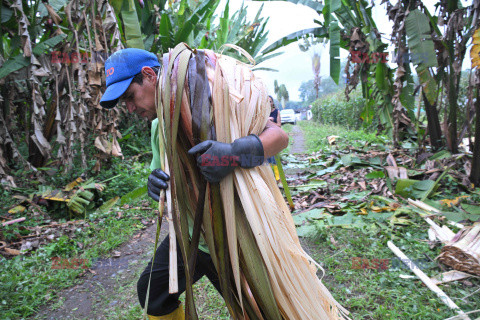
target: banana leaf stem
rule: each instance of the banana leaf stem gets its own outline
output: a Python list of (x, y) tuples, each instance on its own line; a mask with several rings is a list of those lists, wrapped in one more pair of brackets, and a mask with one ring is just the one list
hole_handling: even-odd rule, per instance
[(275, 154), (275, 159), (279, 172), (280, 178), (282, 182), (283, 187), (285, 192), (286, 197), (291, 210), (295, 209), (294, 208), (294, 206), (290, 191), (287, 183), (284, 171), (282, 165), (281, 158), (279, 154), (277, 154), (276, 156)]

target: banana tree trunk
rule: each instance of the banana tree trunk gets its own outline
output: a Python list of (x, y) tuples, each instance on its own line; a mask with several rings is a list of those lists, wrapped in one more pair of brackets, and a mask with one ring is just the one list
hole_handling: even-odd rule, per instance
[[(55, 114), (57, 102), (57, 97), (55, 92), (47, 112), (47, 117), (44, 128), (43, 133), (48, 142), (50, 141), (55, 129), (54, 125), (55, 121)], [(41, 153), (39, 149), (35, 143), (30, 139), (29, 150), (29, 160), (34, 167), (40, 167), (44, 165), (46, 159)]]
[[(10, 115), (10, 101), (11, 101), (8, 95), (8, 91), (7, 86), (2, 86), (1, 90), (1, 94), (4, 99), (3, 104), (3, 111), (2, 116), (4, 120), (5, 118), (5, 130), (10, 131), (10, 124), (9, 126), (10, 121), (8, 120)], [(9, 160), (13, 158), (13, 152), (12, 147), (8, 144), (4, 144), (4, 154), (5, 158)]]
[[(477, 90), (476, 99), (475, 103), (476, 115), (475, 138), (473, 153), (473, 157), (470, 177), (469, 178), (471, 182), (476, 186), (474, 187), (480, 187), (480, 96), (478, 88)], [(477, 70), (477, 77), (479, 76)]]
[[(55, 133), (56, 127), (54, 126), (55, 122), (56, 113), (58, 96), (57, 97), (57, 92), (62, 92), (64, 88), (66, 81), (66, 73), (64, 68), (63, 71), (57, 83), (58, 87), (58, 90), (53, 90), (52, 99), (49, 105), (46, 118), (45, 125), (43, 130), (43, 134), (46, 140), (50, 142), (52, 137)], [(42, 167), (47, 159), (42, 155), (39, 149), (36, 144), (32, 141), (30, 141), (29, 154), (29, 160), (34, 167)]]
[(448, 83), (449, 87), (448, 94), (449, 107), (448, 120), (447, 132), (446, 133), (448, 145), (448, 149), (453, 153), (458, 153), (457, 132), (457, 97), (458, 95), (455, 84), (455, 75), (452, 74), (448, 76)]
[(441, 129), (439, 120), (438, 111), (436, 107), (436, 103), (432, 105), (428, 100), (423, 91), (422, 90), (423, 101), (424, 101), (427, 118), (428, 124), (428, 131), (430, 138), (431, 145), (435, 150), (441, 148), (443, 144), (441, 137)]

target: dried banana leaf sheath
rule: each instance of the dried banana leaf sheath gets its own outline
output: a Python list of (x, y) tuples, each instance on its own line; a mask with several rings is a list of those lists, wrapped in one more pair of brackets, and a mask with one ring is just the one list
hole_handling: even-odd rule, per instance
[[(159, 82), (158, 107), (160, 138), (170, 168), (174, 168), (171, 180), (172, 195), (177, 195), (173, 205), (178, 219), (175, 220), (178, 239), (184, 259), (188, 260), (189, 272), (193, 273), (195, 256), (192, 252), (197, 243), (198, 235), (207, 244), (221, 282), (222, 294), (233, 319), (348, 319), (347, 312), (332, 296), (316, 275), (319, 265), (310, 258), (301, 247), (290, 212), (277, 185), (271, 169), (267, 164), (251, 169), (238, 168), (218, 184), (206, 183), (197, 168), (195, 159), (186, 153), (193, 145), (210, 138), (229, 143), (236, 139), (251, 134), (260, 135), (266, 125), (270, 110), (267, 101), (267, 90), (262, 81), (256, 78), (249, 66), (227, 56), (216, 54), (212, 51), (191, 50), (185, 44), (181, 44), (163, 57), (164, 64)], [(186, 306), (194, 309), (192, 290), (188, 288)], [(188, 318), (197, 318), (195, 310), (188, 310)], [(187, 235), (188, 229), (194, 229)]]
[(443, 248), (441, 253), (437, 259), (443, 263), (457, 270), (480, 276), (480, 223), (476, 223), (471, 227), (466, 227), (460, 230), (458, 234)]

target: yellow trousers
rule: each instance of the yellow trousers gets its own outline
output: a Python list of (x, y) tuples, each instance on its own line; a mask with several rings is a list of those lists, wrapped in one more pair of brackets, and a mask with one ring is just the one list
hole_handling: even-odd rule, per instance
[(148, 319), (151, 320), (185, 320), (185, 315), (184, 310), (182, 305), (180, 304), (178, 308), (171, 313), (167, 315), (159, 316), (154, 316), (148, 315)]
[(280, 179), (280, 177), (278, 167), (277, 165), (271, 165), (274, 172), (275, 178), (278, 182)]

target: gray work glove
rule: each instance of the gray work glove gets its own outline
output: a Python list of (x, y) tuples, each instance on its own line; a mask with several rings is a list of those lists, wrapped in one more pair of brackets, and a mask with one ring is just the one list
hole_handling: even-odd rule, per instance
[(191, 148), (188, 153), (192, 155), (199, 153), (201, 154), (197, 158), (197, 164), (200, 168), (201, 172), (208, 182), (219, 182), (237, 167), (248, 168), (252, 168), (262, 164), (264, 161), (264, 151), (263, 146), (258, 136), (252, 134), (248, 136), (237, 139), (231, 143), (226, 143), (210, 140), (206, 140)]
[(169, 180), (169, 175), (164, 172), (164, 171), (160, 169), (156, 169), (152, 171), (152, 172), (149, 176), (147, 185), (148, 191), (148, 195), (153, 199), (158, 202), (159, 200), (160, 190), (163, 189), (167, 189), (168, 187), (167, 181)]

